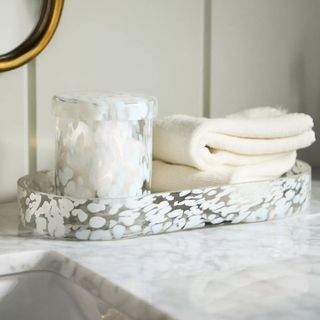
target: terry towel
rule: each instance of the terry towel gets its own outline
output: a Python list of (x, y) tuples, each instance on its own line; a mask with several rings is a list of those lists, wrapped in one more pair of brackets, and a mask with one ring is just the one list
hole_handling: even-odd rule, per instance
[(196, 188), (207, 187), (232, 183), (242, 183), (246, 182), (270, 180), (283, 174), (293, 167), (296, 160), (296, 152), (292, 152), (275, 158), (273, 160), (257, 164), (244, 166), (235, 167), (224, 165), (213, 166), (209, 171), (201, 171), (189, 166), (169, 164), (158, 160), (153, 161), (152, 192), (178, 191)]
[(211, 170), (213, 166), (223, 164), (235, 166), (255, 164), (270, 160), (279, 155), (284, 155), (288, 153), (311, 145), (315, 140), (315, 136), (312, 130), (313, 120), (309, 115), (298, 113), (288, 114), (284, 111), (269, 107), (263, 107), (244, 111), (225, 118), (210, 119), (204, 118), (197, 118), (185, 115), (175, 115), (154, 121), (153, 158), (174, 164), (187, 165), (204, 171)]
[(298, 113), (289, 114), (280, 109), (269, 107), (261, 107), (243, 111), (224, 118), (211, 119), (194, 117), (183, 115), (174, 115), (155, 121), (153, 147), (153, 171), (152, 192), (158, 192), (187, 189), (233, 183), (272, 179), (280, 176), (292, 168), (296, 159), (296, 150), (309, 146), (316, 140), (313, 130), (313, 120), (309, 115)]

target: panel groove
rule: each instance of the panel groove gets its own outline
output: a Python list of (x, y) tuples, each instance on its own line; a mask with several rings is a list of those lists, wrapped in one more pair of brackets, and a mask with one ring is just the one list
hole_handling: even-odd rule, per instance
[(203, 116), (210, 117), (211, 93), (211, 35), (211, 0), (204, 0), (204, 18), (203, 49)]
[(36, 123), (36, 61), (34, 60), (28, 64), (27, 74), (28, 80), (28, 140), (28, 155), (29, 173), (35, 172), (37, 167), (37, 149), (36, 132), (37, 128)]

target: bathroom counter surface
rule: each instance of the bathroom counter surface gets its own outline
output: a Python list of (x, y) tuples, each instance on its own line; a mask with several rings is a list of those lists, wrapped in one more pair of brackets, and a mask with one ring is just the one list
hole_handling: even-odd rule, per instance
[[(117, 296), (117, 305), (120, 310), (122, 305), (127, 310), (131, 310), (132, 319), (169, 319), (198, 320), (217, 319), (221, 320), (244, 319), (320, 319), (320, 181), (313, 181), (313, 195), (310, 213), (283, 220), (260, 223), (224, 226), (142, 238), (109, 242), (88, 242), (58, 241), (17, 237), (18, 212), (16, 203), (4, 204), (0, 206), (0, 255), (39, 250), (44, 251), (55, 251), (69, 258), (85, 268), (89, 280), (91, 274), (94, 279), (90, 285), (94, 291), (107, 290), (108, 294)], [(7, 263), (13, 263), (9, 258)]]

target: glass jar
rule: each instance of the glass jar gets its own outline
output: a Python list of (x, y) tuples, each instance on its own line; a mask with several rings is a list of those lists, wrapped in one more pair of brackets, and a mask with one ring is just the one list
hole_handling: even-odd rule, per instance
[(56, 154), (55, 177), (58, 194), (79, 198), (116, 198), (141, 196), (150, 193), (152, 161), (152, 120), (156, 114), (157, 102), (155, 98), (142, 95), (119, 93), (72, 93), (53, 96), (53, 111), (56, 118)]

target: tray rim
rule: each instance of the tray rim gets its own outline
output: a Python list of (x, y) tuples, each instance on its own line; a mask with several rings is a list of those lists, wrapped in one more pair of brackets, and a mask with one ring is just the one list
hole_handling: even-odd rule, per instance
[[(133, 198), (85, 199), (78, 199), (35, 190), (44, 189), (48, 191), (54, 190), (54, 178), (53, 171), (39, 171), (21, 178), (17, 196), (19, 205), (21, 234), (41, 238), (85, 241), (112, 240), (127, 239), (203, 228), (228, 224), (248, 223), (282, 219), (302, 212), (310, 204), (311, 172), (311, 166), (303, 161), (297, 161), (294, 167), (284, 175), (278, 178), (258, 181), (191, 189), (173, 192), (155, 193)], [(31, 179), (38, 174), (38, 181)], [(28, 189), (28, 184), (34, 187)]]
[[(90, 201), (94, 202), (105, 201), (123, 201), (133, 199), (142, 199), (146, 197), (153, 196), (160, 196), (166, 194), (171, 194), (180, 193), (185, 191), (200, 190), (204, 190), (217, 188), (221, 188), (233, 186), (244, 186), (276, 181), (281, 181), (282, 179), (295, 178), (306, 174), (311, 175), (312, 171), (311, 165), (304, 161), (297, 159), (293, 168), (292, 168), (287, 172), (283, 175), (275, 179), (268, 179), (235, 183), (231, 184), (223, 184), (212, 186), (208, 186), (204, 187), (161, 192), (153, 193), (149, 193), (141, 196), (135, 197), (101, 198), (78, 198), (70, 196), (61, 195), (54, 193), (50, 193), (42, 191), (27, 187), (23, 184), (27, 179), (31, 179), (32, 182), (35, 176), (40, 174), (44, 174), (48, 177), (50, 175), (54, 174), (54, 169), (48, 170), (42, 170), (20, 177), (17, 181), (17, 186), (22, 189), (37, 194), (44, 196), (57, 197), (63, 199), (67, 199), (75, 202), (78, 201)], [(292, 171), (297, 164), (299, 165), (300, 172), (296, 173)], [(287, 176), (286, 174), (291, 174)]]

